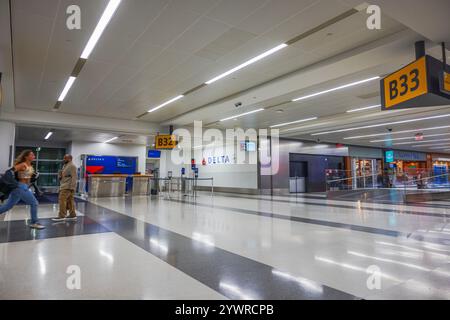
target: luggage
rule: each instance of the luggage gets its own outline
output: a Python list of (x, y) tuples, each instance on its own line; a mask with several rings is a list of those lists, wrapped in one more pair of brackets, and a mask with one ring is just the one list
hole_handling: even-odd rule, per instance
[(9, 197), (9, 195), (12, 191), (18, 187), (18, 182), (16, 178), (16, 174), (14, 170), (11, 168), (6, 171), (0, 178), (0, 201), (3, 201), (2, 202)]

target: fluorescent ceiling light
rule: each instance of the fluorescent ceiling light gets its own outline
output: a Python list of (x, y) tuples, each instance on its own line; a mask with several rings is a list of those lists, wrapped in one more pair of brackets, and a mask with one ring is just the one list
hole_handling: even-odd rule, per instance
[(395, 145), (401, 145), (416, 144), (420, 144), (424, 143), (435, 142), (450, 141), (450, 139), (438, 139), (434, 140), (420, 141), (407, 142), (395, 143), (393, 144)]
[(184, 97), (184, 95), (180, 95), (170, 100), (165, 102), (158, 106), (153, 108), (148, 111), (150, 113), (155, 111), (159, 109), (164, 107), (165, 106), (174, 102)]
[(375, 80), (380, 79), (380, 78), (381, 77), (378, 76), (374, 77), (355, 82), (354, 82), (344, 85), (334, 88), (323, 91), (308, 95), (293, 99), (292, 102), (295, 102), (303, 100), (317, 96), (336, 91), (340, 90), (359, 85), (365, 83)]
[(284, 48), (288, 46), (288, 45), (283, 43), (247, 61), (238, 66), (233, 68), (218, 76), (204, 83), (208, 85), (213, 83), (229, 75), (262, 59)]
[(72, 86), (76, 79), (75, 77), (71, 76), (66, 83), (66, 84), (58, 99), (59, 102), (62, 102), (65, 98), (68, 92)]
[[(415, 139), (415, 137), (404, 137), (402, 138), (393, 138), (389, 139), (377, 140), (370, 141), (371, 143), (382, 142), (392, 141), (405, 140)], [(450, 135), (450, 133), (444, 133), (442, 134), (424, 135), (423, 138), (427, 138), (434, 137)]]
[(279, 124), (271, 126), (269, 127), (272, 128), (273, 128), (285, 126), (293, 124), (305, 122), (310, 121), (316, 120), (319, 118), (317, 117), (310, 117), (312, 118), (308, 118), (291, 122)]
[(44, 139), (47, 140), (53, 135), (53, 132), (49, 131), (51, 132), (48, 132)]
[(410, 146), (413, 147), (427, 147), (442, 146), (450, 146), (450, 144), (436, 143), (438, 144), (434, 143), (436, 144), (430, 144), (414, 145)]
[(402, 124), (415, 122), (427, 120), (437, 119), (446, 117), (450, 117), (450, 114), (445, 114), (443, 115), (433, 116), (421, 118), (405, 120), (392, 122), (378, 124), (370, 125), (359, 127), (349, 128), (318, 133), (312, 134), (312, 136), (323, 135), (334, 133), (336, 133), (352, 131), (364, 129), (380, 127), (398, 124)]
[(345, 112), (350, 113), (356, 112), (363, 111), (371, 109), (373, 109), (381, 107), (381, 105), (379, 104), (377, 105), (370, 106), (359, 108), (348, 110)]
[(406, 133), (416, 133), (426, 131), (436, 130), (450, 128), (450, 124), (449, 126), (445, 126), (426, 128), (410, 130), (406, 130), (394, 132), (389, 132), (374, 134), (356, 136), (346, 137), (345, 136), (344, 140), (357, 139), (367, 138), (374, 137), (389, 135), (401, 134)]
[(108, 143), (118, 139), (118, 137), (114, 137), (106, 141), (104, 141), (104, 143)]
[(107, 26), (119, 5), (122, 0), (110, 0), (101, 17), (88, 42), (81, 55), (81, 59), (87, 59), (93, 50), (102, 34)]
[(251, 114), (259, 112), (264, 110), (264, 108), (262, 108), (248, 112), (237, 115), (220, 120), (221, 122), (234, 119)]

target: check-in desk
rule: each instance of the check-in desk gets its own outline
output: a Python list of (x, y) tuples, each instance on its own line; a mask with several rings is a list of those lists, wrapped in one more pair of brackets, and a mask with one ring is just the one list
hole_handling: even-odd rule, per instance
[(125, 195), (126, 187), (126, 180), (129, 175), (106, 175), (101, 174), (97, 175), (89, 175), (89, 179), (88, 192), (89, 196), (94, 197), (120, 197)]
[(149, 195), (150, 191), (150, 181), (151, 175), (133, 175), (132, 191), (132, 195), (134, 196), (138, 196)]

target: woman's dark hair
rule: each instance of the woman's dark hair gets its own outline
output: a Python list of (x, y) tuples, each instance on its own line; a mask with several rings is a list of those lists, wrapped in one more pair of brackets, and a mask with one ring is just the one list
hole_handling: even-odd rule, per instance
[(23, 150), (16, 159), (15, 161), (15, 165), (22, 163), (26, 161), (26, 157), (28, 157), (33, 151), (28, 149), (27, 150)]

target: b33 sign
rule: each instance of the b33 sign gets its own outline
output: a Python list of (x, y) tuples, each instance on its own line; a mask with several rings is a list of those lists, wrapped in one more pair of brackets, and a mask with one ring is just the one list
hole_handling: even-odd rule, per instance
[(447, 105), (450, 103), (450, 93), (445, 92), (440, 86), (445, 87), (445, 74), (443, 77), (443, 66), (442, 62), (430, 56), (426, 55), (397, 71), (389, 75), (381, 80), (381, 94), (382, 110), (392, 110), (406, 108), (410, 108), (434, 106)]
[(426, 62), (426, 57), (424, 56), (400, 70), (388, 76), (383, 80), (383, 84), (384, 102), (383, 106), (388, 109), (407, 101), (428, 93), (427, 71)]
[(177, 144), (176, 137), (175, 135), (157, 135), (155, 139), (155, 149), (173, 149), (175, 148)]

